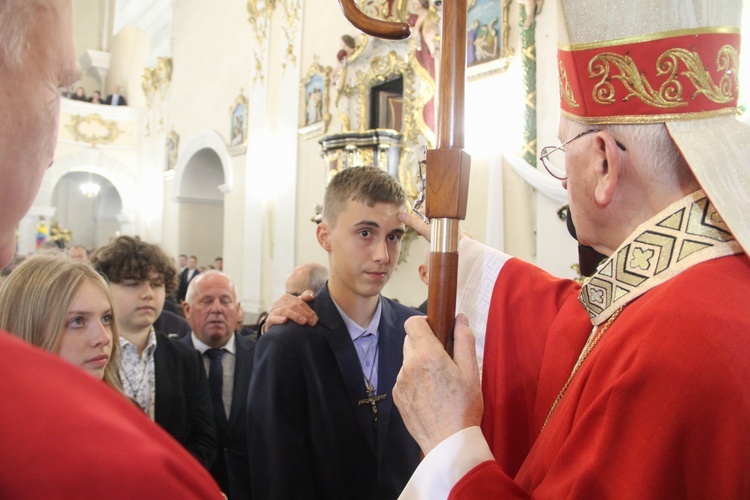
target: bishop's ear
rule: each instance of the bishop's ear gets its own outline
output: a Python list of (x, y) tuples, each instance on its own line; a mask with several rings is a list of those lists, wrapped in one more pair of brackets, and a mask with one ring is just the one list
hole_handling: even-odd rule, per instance
[(598, 162), (596, 166), (596, 179), (595, 198), (597, 203), (604, 206), (608, 205), (612, 200), (618, 184), (619, 178), (622, 173), (625, 160), (625, 151), (609, 132), (605, 131), (601, 131), (596, 134), (596, 142), (599, 155)]

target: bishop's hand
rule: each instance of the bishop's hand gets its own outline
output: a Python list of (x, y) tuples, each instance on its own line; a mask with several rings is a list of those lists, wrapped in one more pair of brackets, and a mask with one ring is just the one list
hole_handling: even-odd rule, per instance
[(404, 362), (392, 392), (394, 399), (408, 430), (420, 446), (425, 455), (443, 440), (463, 429), (480, 425), (483, 411), (483, 402), (473, 334), (469, 328), (466, 316), (459, 313), (456, 322), (454, 345), (454, 359), (450, 358), (431, 330), (424, 316), (411, 317), (405, 324), (407, 335), (404, 344)]

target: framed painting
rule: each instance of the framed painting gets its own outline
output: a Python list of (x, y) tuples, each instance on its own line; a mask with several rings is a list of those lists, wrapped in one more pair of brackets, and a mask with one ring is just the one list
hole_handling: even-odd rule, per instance
[(179, 143), (179, 135), (172, 129), (167, 136), (166, 140), (165, 151), (165, 170), (168, 171), (175, 169), (177, 162), (178, 151)]
[(503, 71), (507, 69), (513, 51), (509, 44), (509, 13), (511, 0), (468, 0), (467, 23), (467, 77), (471, 79)]
[(228, 149), (231, 155), (245, 154), (247, 148), (248, 100), (244, 95), (242, 89), (239, 95), (230, 109), (230, 131)]
[(300, 133), (307, 137), (327, 132), (331, 117), (329, 112), (331, 67), (324, 67), (315, 61), (308, 70), (300, 85), (300, 117), (299, 121)]

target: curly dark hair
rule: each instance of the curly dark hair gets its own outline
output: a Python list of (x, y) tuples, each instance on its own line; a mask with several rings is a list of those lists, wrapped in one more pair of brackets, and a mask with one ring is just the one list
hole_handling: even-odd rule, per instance
[(126, 280), (148, 280), (152, 272), (156, 272), (163, 277), (167, 296), (171, 295), (177, 288), (177, 271), (173, 259), (166, 254), (158, 245), (144, 242), (137, 236), (119, 236), (113, 241), (97, 249), (90, 258), (92, 264), (97, 270), (101, 274), (112, 283), (120, 283)]

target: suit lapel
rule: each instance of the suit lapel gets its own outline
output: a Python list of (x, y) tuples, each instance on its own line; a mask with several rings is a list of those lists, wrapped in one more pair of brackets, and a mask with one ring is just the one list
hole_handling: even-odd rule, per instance
[(383, 451), (386, 446), (389, 425), (393, 408), (392, 390), (402, 363), (403, 353), (403, 324), (398, 324), (400, 320), (396, 315), (389, 302), (382, 298), (382, 311), (379, 329), (379, 341), (380, 356), (378, 370), (378, 394), (387, 394), (387, 397), (378, 403), (378, 457), (382, 456)]
[(155, 406), (154, 415), (155, 421), (164, 427), (170, 421), (170, 413), (172, 405), (171, 396), (172, 392), (170, 388), (172, 384), (171, 378), (173, 373), (172, 358), (168, 352), (170, 348), (168, 339), (157, 332), (156, 336), (157, 344), (154, 354), (155, 386)]
[[(247, 401), (247, 395), (249, 387), (249, 382), (252, 371), (253, 362), (254, 346), (250, 341), (235, 332), (235, 370), (233, 384), (232, 401), (227, 429), (231, 429), (235, 424)], [(246, 425), (243, 421), (239, 425)]]
[(356, 350), (343, 321), (331, 298), (326, 285), (316, 297), (316, 312), (319, 317), (319, 324), (325, 329), (324, 333), (328, 342), (337, 361), (343, 382), (346, 388), (348, 399), (358, 424), (372, 452), (376, 455), (376, 447), (372, 416), (368, 407), (358, 405), (359, 400), (366, 398), (364, 379), (359, 359)]

